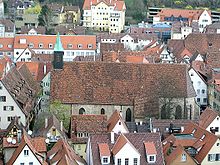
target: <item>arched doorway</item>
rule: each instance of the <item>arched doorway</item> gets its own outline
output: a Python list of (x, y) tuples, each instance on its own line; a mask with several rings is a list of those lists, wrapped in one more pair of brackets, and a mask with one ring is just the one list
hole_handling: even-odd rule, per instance
[(105, 109), (103, 107), (101, 110), (101, 114), (105, 114)]
[(126, 122), (131, 122), (132, 113), (130, 108), (129, 107), (126, 111)]
[(179, 104), (176, 108), (175, 115), (175, 119), (182, 119), (182, 109), (180, 105)]
[(85, 109), (84, 108), (80, 108), (79, 110), (79, 114), (85, 114)]

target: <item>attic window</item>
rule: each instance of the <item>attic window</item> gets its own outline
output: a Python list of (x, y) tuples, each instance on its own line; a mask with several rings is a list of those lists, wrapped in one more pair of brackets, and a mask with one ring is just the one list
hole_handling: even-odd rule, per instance
[(92, 49), (93, 45), (92, 44), (88, 44), (88, 48), (91, 49)]
[(11, 46), (9, 43), (8, 48), (12, 48), (12, 44)]
[(67, 47), (69, 48), (73, 48), (73, 45), (72, 44), (68, 44)]
[(43, 44), (41, 42), (39, 45), (39, 48), (43, 48)]
[(0, 48), (3, 48), (3, 44), (0, 44)]
[(200, 139), (201, 140), (203, 140), (205, 138), (205, 134), (204, 133)]
[(181, 161), (184, 162), (187, 160), (186, 154), (182, 154), (181, 157)]
[(49, 46), (49, 48), (53, 48), (53, 44), (50, 43)]
[(78, 48), (81, 49), (82, 49), (82, 44), (78, 44)]
[(194, 134), (196, 130), (195, 127), (192, 132), (192, 134)]
[(212, 43), (207, 44), (210, 46), (208, 47), (212, 47)]
[(33, 43), (29, 43), (29, 48), (33, 48), (34, 46), (34, 44)]

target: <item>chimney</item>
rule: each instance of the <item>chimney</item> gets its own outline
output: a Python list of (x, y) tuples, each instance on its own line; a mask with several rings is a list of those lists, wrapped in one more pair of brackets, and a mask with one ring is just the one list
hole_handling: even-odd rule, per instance
[(21, 132), (21, 130), (17, 130), (17, 140), (19, 144), (21, 141), (21, 135), (22, 137)]
[(45, 128), (49, 127), (48, 126), (48, 118), (45, 118)]
[(157, 129), (155, 128), (153, 128), (153, 133), (156, 133), (157, 131)]
[(112, 130), (111, 135), (111, 144), (114, 144), (114, 132)]
[(60, 124), (60, 130), (63, 131), (63, 121), (61, 121)]
[(181, 128), (181, 134), (184, 130), (184, 127), (182, 125)]
[(47, 67), (45, 63), (43, 69), (44, 75), (45, 75), (47, 71)]
[(120, 115), (122, 118), (122, 111), (120, 111)]

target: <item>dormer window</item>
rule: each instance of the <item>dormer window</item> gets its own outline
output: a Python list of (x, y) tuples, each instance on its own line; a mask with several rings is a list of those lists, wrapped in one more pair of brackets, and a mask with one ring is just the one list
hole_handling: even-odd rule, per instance
[(88, 44), (88, 48), (91, 49), (92, 49), (93, 45), (92, 47), (92, 44)]
[(152, 142), (144, 142), (145, 150), (146, 150), (146, 154), (147, 162), (150, 163), (155, 163), (156, 161), (156, 157), (157, 151), (154, 143)]
[(110, 158), (108, 157), (102, 157), (102, 164), (109, 164), (110, 162)]
[(156, 161), (156, 155), (150, 155), (146, 158), (149, 160), (146, 160), (150, 163), (155, 163)]
[(0, 48), (3, 48), (3, 44), (0, 44)]
[(48, 44), (49, 48), (53, 48), (53, 44), (49, 44), (49, 46)]
[(72, 44), (68, 44), (67, 47), (69, 48), (73, 48), (73, 45)]
[(43, 48), (43, 44), (41, 42), (39, 45), (39, 48)]
[(34, 44), (33, 43), (29, 43), (29, 48), (33, 48), (34, 46)]
[(78, 44), (78, 48), (81, 49), (82, 49), (82, 44)]

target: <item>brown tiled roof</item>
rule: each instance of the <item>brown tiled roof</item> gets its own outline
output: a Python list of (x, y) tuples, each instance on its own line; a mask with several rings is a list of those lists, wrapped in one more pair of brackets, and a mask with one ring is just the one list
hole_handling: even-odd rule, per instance
[(101, 158), (103, 156), (111, 156), (111, 155), (108, 144), (106, 143), (101, 143), (99, 144), (98, 145)]
[(42, 26), (35, 27), (23, 26), (21, 28), (21, 32), (19, 33), (24, 34), (28, 34), (30, 30), (34, 29), (37, 33), (38, 34), (45, 34), (46, 32), (46, 27)]
[(87, 138), (77, 138), (77, 133), (87, 133), (91, 134), (92, 133), (99, 134), (106, 133), (107, 131), (107, 116), (105, 115), (72, 115), (71, 120), (71, 137), (73, 142), (86, 142), (87, 140)]
[(218, 115), (218, 113), (216, 111), (209, 108), (206, 108), (204, 112), (203, 110), (203, 113), (200, 115), (199, 126), (205, 129), (211, 124)]
[(9, 19), (0, 19), (0, 24), (3, 24), (5, 27), (5, 32), (14, 32), (15, 28), (15, 24)]
[(40, 160), (42, 160), (41, 156), (42, 157), (40, 153), (38, 153), (38, 152), (32, 143), (30, 138), (27, 134), (26, 136), (26, 132), (23, 132), (23, 133), (22, 137), (21, 142), (14, 152), (12, 156), (9, 160), (6, 165), (10, 165), (14, 163), (21, 152), (26, 145), (29, 147), (29, 148), (33, 153), (36, 158), (40, 164), (44, 165), (44, 164), (46, 165), (47, 163), (43, 161)]
[[(17, 35), (15, 38), (14, 44), (14, 48), (17, 49), (23, 49), (27, 48), (30, 43), (34, 44), (33, 45), (33, 49), (51, 49), (52, 50), (55, 48), (50, 48), (49, 45), (49, 44), (53, 44), (54, 45), (56, 41), (56, 35)], [(92, 35), (61, 35), (60, 37), (64, 49), (67, 50), (71, 49), (76, 50), (80, 49), (81, 50), (95, 50), (96, 48), (96, 36)], [(24, 44), (20, 43), (20, 39), (25, 39), (26, 41), (26, 43)], [(72, 44), (73, 46), (72, 48), (68, 48), (68, 44)], [(39, 48), (39, 44), (42, 43), (44, 47), (40, 48)], [(82, 48), (78, 48), (78, 44), (82, 44)], [(90, 44), (92, 44), (92, 49), (87, 47)]]
[(38, 85), (34, 81), (29, 71), (25, 65), (23, 65), (19, 68), (13, 67), (7, 74), (7, 75), (2, 78), (2, 81), (4, 85), (8, 90), (12, 96), (21, 108), (21, 109), (26, 116), (30, 115), (30, 113), (33, 109), (36, 97), (35, 99), (35, 97)]
[(36, 150), (38, 152), (42, 153), (42, 152), (46, 153), (47, 151), (47, 147), (45, 142), (45, 138), (41, 137), (34, 137), (36, 138), (32, 138), (31, 141), (33, 145), (33, 146)]
[(123, 51), (125, 50), (124, 45), (123, 43), (100, 43), (100, 49), (102, 54), (104, 54), (106, 52), (112, 51), (116, 52)]
[[(114, 63), (92, 62), (70, 62), (68, 63), (64, 63), (64, 69), (60, 70), (55, 70), (51, 72), (51, 101), (59, 100), (63, 103), (98, 104), (125, 105), (133, 105), (135, 100), (145, 97), (147, 102), (150, 97), (152, 102), (148, 102), (148, 109), (152, 110), (152, 106), (156, 107), (158, 112), (159, 105), (158, 104), (158, 98), (163, 97), (172, 98), (195, 97), (195, 92), (192, 86), (188, 73), (186, 65), (181, 65), (177, 64), (173, 65), (165, 64), (148, 64)], [(144, 115), (147, 112), (143, 109), (140, 111), (135, 111), (135, 117)]]
[(64, 11), (73, 11), (78, 12), (79, 10), (79, 6), (73, 6), (69, 5), (71, 6), (64, 6)]
[(85, 160), (75, 153), (75, 152), (70, 146), (65, 139), (61, 139), (57, 141), (57, 142), (48, 153), (47, 155), (49, 159), (49, 162), (52, 164), (56, 162), (57, 164), (58, 165), (62, 165), (79, 164), (76, 162), (79, 162), (83, 164), (86, 164)]
[(115, 11), (116, 10), (120, 10), (119, 11), (123, 10), (124, 7), (125, 9), (125, 4), (124, 0), (119, 0), (121, 1), (115, 0), (90, 0), (92, 1), (88, 0), (85, 0), (83, 6), (83, 10), (90, 10), (91, 8), (91, 4), (94, 5), (96, 5), (100, 3), (101, 2), (103, 2), (109, 6), (114, 6)]
[(122, 125), (123, 123), (124, 129), (125, 127), (128, 131), (128, 129), (122, 118), (120, 114), (116, 109), (109, 119), (107, 123), (107, 128), (109, 133), (110, 132), (114, 129), (115, 125), (119, 122), (117, 121), (121, 121)]
[(194, 135), (193, 133), (193, 137), (199, 140), (204, 134), (205, 136), (203, 140), (202, 140), (204, 143), (203, 147), (201, 149), (195, 157), (195, 159), (199, 162), (197, 163), (202, 163), (202, 162), (209, 152), (211, 148), (212, 148), (216, 141), (217, 141), (218, 137), (202, 128), (203, 127), (198, 126), (198, 125), (191, 122), (191, 123), (188, 124), (183, 133), (186, 134), (192, 134), (193, 130), (195, 130)]
[(86, 31), (85, 27), (81, 26), (65, 25), (67, 26), (59, 25), (55, 27), (55, 33), (56, 35), (59, 31), (60, 35), (65, 35), (69, 34), (69, 31), (73, 31), (71, 32), (77, 35), (85, 35), (85, 31)]
[[(160, 165), (164, 163), (163, 155), (162, 152), (162, 148), (160, 139), (160, 135), (157, 133), (126, 133), (128, 134), (123, 134), (123, 138), (121, 135), (122, 140), (119, 141), (122, 141), (124, 144), (124, 140), (123, 139), (127, 139), (134, 147), (140, 154), (141, 155), (140, 160), (140, 164), (143, 165), (148, 165), (146, 158), (146, 152), (144, 144), (144, 142), (153, 142), (155, 146), (157, 154), (156, 159), (156, 164)], [(110, 134), (101, 134), (99, 135), (91, 135), (90, 138), (91, 145), (92, 155), (93, 164), (97, 165), (101, 165), (100, 153), (99, 152), (98, 144), (103, 143), (107, 143), (111, 151), (112, 150), (113, 150), (113, 146), (116, 145), (119, 135), (116, 135), (115, 133), (115, 140), (116, 140), (115, 144), (111, 144), (110, 135)], [(111, 160), (110, 165), (113, 165), (113, 163)], [(109, 157), (111, 158), (112, 161), (113, 159), (113, 157)], [(121, 145), (122, 144), (120, 144), (119, 149)], [(114, 150), (116, 150), (116, 146), (115, 148)]]

